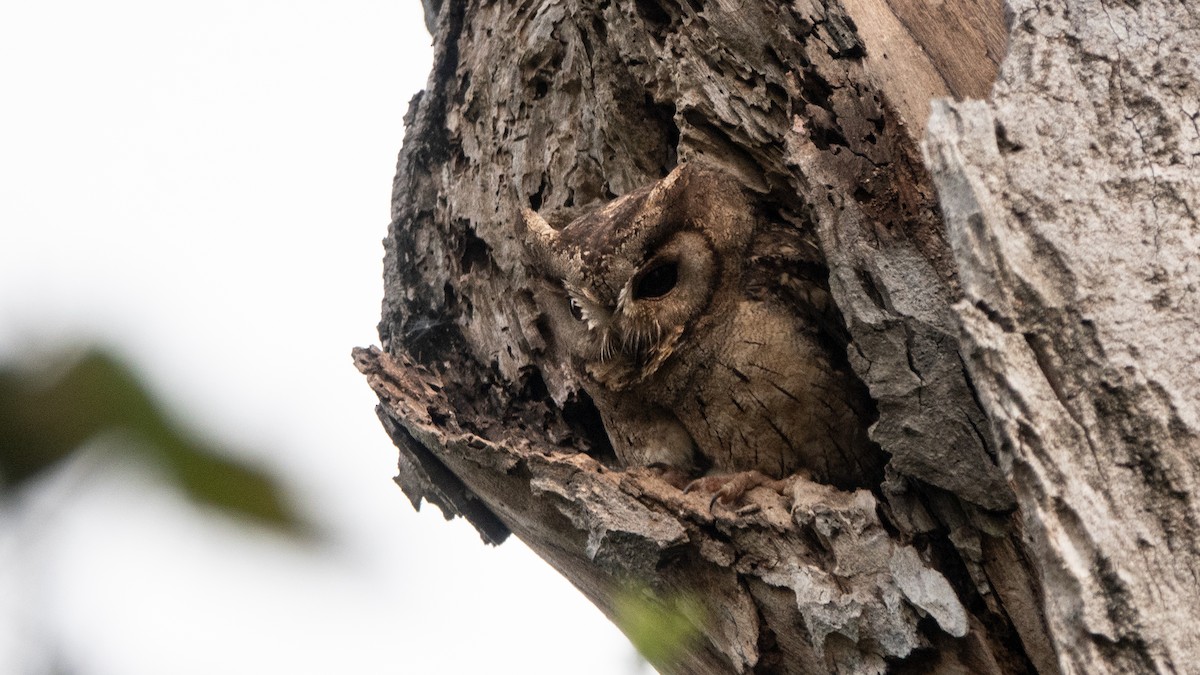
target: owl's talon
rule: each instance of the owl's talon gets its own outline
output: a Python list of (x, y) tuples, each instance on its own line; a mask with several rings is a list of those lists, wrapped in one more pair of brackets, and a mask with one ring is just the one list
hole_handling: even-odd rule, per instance
[(753, 488), (764, 486), (783, 494), (787, 484), (786, 480), (779, 480), (773, 479), (755, 470), (730, 474), (707, 476), (694, 480), (683, 489), (686, 494), (697, 491), (714, 492), (709, 504), (710, 513), (718, 502), (727, 507), (737, 503)]

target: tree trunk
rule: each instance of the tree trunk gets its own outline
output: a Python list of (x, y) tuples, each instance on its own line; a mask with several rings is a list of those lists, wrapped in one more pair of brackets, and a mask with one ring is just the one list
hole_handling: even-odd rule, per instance
[[(382, 349), (356, 350), (356, 362), (380, 397), (379, 417), (401, 451), (399, 483), (416, 507), (423, 499), (468, 520), (493, 544), (514, 532), (612, 617), (631, 587), (649, 604), (693, 599), (696, 643), (656, 658), (660, 671), (685, 673), (957, 672), (1186, 672), (1200, 648), (1188, 618), (1197, 614), (1194, 487), (1198, 383), (1196, 174), (1200, 22), (1193, 8), (1163, 0), (1107, 5), (1095, 0), (1049, 3), (952, 0), (936, 5), (906, 0), (798, 0), (790, 5), (742, 0), (541, 0), (519, 3), (450, 0), (425, 5), (436, 51), (429, 89), (413, 99), (398, 168), (385, 261)], [(655, 472), (615, 464), (599, 417), (575, 373), (548, 350), (516, 228), (522, 209), (549, 210), (603, 203), (663, 177), (679, 162), (715, 164), (755, 197), (757, 211), (791, 228), (796, 241), (819, 252), (819, 283), (835, 299), (847, 335), (846, 356), (875, 402), (870, 437), (891, 457), (883, 483), (851, 492), (798, 477), (789, 495), (753, 489), (735, 509), (677, 489)]]
[(1015, 37), (991, 102), (936, 103), (926, 147), (966, 297), (955, 306), (969, 372), (991, 420), (1001, 463), (1019, 495), (1020, 517), (1045, 588), (1044, 613), (1064, 670), (1093, 673), (1193, 672), (1200, 654), (1200, 558), (1196, 557), (1200, 540), (1200, 298), (1200, 222), (1200, 128), (1200, 12), (1192, 3), (1075, 1), (1062, 6), (1012, 0)]

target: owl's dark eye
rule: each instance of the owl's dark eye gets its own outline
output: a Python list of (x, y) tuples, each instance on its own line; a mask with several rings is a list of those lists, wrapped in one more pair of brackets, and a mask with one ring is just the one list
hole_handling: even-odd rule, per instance
[(584, 318), (581, 305), (573, 298), (569, 298), (569, 310), (573, 318), (574, 318), (578, 321), (583, 321)]
[(662, 297), (672, 291), (676, 285), (678, 276), (678, 266), (675, 261), (658, 263), (642, 274), (635, 284), (634, 289), (634, 299), (650, 299)]

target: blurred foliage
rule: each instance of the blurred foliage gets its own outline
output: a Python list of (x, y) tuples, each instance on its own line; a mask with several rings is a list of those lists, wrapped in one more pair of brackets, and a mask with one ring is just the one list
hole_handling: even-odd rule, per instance
[(692, 649), (701, 635), (701, 628), (705, 625), (706, 617), (702, 604), (693, 596), (681, 594), (660, 598), (649, 588), (637, 585), (630, 585), (621, 591), (616, 598), (614, 620), (644, 658), (655, 666), (665, 666), (677, 663), (681, 655)]
[(164, 469), (181, 491), (201, 504), (210, 505), (230, 515), (246, 518), (291, 534), (301, 534), (308, 528), (286, 504), (280, 487), (271, 476), (194, 437), (175, 423), (125, 364), (102, 350), (93, 349), (75, 357), (59, 356), (51, 368), (32, 369), (0, 362), (0, 496), (54, 468), (90, 441), (100, 438), (116, 441), (108, 444), (112, 451), (133, 454)]

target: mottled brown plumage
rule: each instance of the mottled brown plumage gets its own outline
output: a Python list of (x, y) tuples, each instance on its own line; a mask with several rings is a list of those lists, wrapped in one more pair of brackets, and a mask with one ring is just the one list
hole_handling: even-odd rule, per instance
[(811, 252), (790, 225), (760, 220), (741, 186), (729, 175), (695, 163), (681, 166), (663, 180), (605, 204), (556, 231), (539, 216), (527, 210), (522, 234), (531, 267), (541, 280), (536, 296), (559, 352), (567, 355), (600, 412), (618, 459), (626, 466), (659, 466), (689, 473), (719, 474), (756, 470), (778, 479), (802, 470), (818, 480), (844, 487), (876, 484), (882, 475), (883, 455), (865, 436), (870, 404), (864, 388), (839, 356), (838, 321)]

